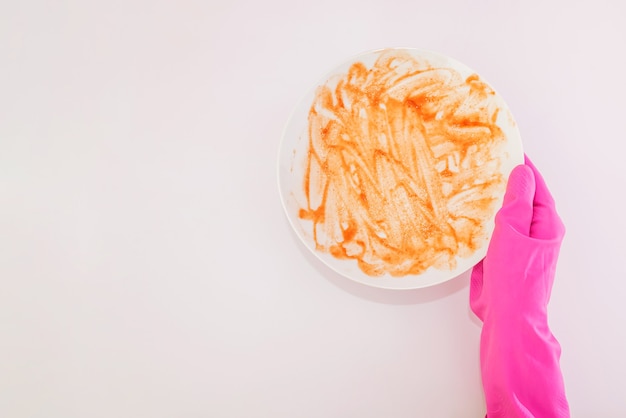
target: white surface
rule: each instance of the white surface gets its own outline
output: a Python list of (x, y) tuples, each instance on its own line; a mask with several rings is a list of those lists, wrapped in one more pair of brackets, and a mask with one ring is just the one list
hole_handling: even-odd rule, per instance
[(622, 2), (405, 1), (233, 2), (95, 1), (91, 2), (2, 1), (0, 13), (0, 417), (34, 417), (480, 417), (484, 410), (478, 363), (479, 324), (468, 308), (468, 275), (424, 290), (394, 291), (365, 287), (332, 273), (309, 255), (292, 233), (279, 201), (275, 167), (281, 132), (292, 108), (317, 78), (341, 59), (362, 51), (387, 46), (411, 46), (441, 51), (473, 67), (504, 96), (519, 124), (525, 149), (548, 180), (567, 228), (550, 309), (551, 327), (563, 346), (562, 365), (574, 417), (625, 417), (622, 377), (626, 374), (625, 239), (623, 150), (626, 96)]

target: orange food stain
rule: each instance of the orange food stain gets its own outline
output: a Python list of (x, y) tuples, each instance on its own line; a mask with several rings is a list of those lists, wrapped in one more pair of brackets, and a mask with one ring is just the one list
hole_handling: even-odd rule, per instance
[(340, 259), (355, 259), (363, 273), (373, 276), (388, 274), (398, 276), (422, 273), (429, 268), (455, 269), (457, 257), (469, 257), (486, 242), (485, 222), (494, 214), (495, 197), (506, 182), (499, 170), (498, 146), (504, 144), (505, 136), (495, 122), (499, 109), (493, 100), (494, 91), (475, 74), (464, 79), (452, 68), (436, 68), (407, 54), (386, 51), (369, 70), (363, 63), (354, 63), (333, 89), (326, 85), (319, 87), (309, 113), (309, 143), (303, 187), (308, 206), (300, 210), (299, 217), (313, 222), (313, 236), (318, 250), (327, 252)]

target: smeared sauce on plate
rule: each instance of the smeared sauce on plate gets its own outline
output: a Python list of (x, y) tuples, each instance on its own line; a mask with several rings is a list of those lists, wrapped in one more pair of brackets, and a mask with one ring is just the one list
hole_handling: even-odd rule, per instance
[(486, 242), (486, 221), (494, 215), (496, 198), (506, 181), (499, 169), (498, 151), (507, 138), (496, 123), (499, 110), (493, 90), (475, 74), (465, 78), (453, 68), (439, 68), (406, 53), (382, 53), (370, 69), (360, 62), (353, 63), (347, 73), (317, 89), (309, 114), (308, 148), (303, 184), (306, 206), (300, 209), (299, 217), (312, 222), (316, 250), (327, 252), (340, 259), (355, 259), (363, 272), (373, 277), (388, 273), (393, 276), (418, 275), (432, 267), (439, 269), (455, 269), (457, 257), (469, 257)]

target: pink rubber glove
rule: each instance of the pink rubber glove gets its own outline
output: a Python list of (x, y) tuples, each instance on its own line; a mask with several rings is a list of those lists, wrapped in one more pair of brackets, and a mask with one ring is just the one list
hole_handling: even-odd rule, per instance
[(565, 229), (555, 209), (554, 201), (542, 177), (526, 157), (526, 164), (517, 166), (510, 175), (502, 208), (496, 215), (495, 228), (486, 256), (473, 270), (471, 278), (470, 307), (483, 322), (480, 346), (481, 371), (488, 417), (569, 417), (570, 413), (559, 363), (561, 348), (548, 327), (547, 310), (559, 252)]

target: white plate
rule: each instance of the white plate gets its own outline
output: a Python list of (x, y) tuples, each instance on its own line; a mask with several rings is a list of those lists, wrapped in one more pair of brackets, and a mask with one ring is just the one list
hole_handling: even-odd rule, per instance
[(446, 281), (468, 270), (484, 257), (493, 229), (495, 214), (501, 204), (510, 170), (524, 161), (521, 140), (513, 117), (501, 97), (469, 67), (446, 56), (417, 49), (393, 48), (363, 53), (341, 64), (323, 78), (296, 107), (284, 131), (279, 156), (278, 177), (283, 206), (292, 226), (305, 245), (324, 263), (337, 272), (360, 283), (381, 288), (404, 289), (425, 287)]

